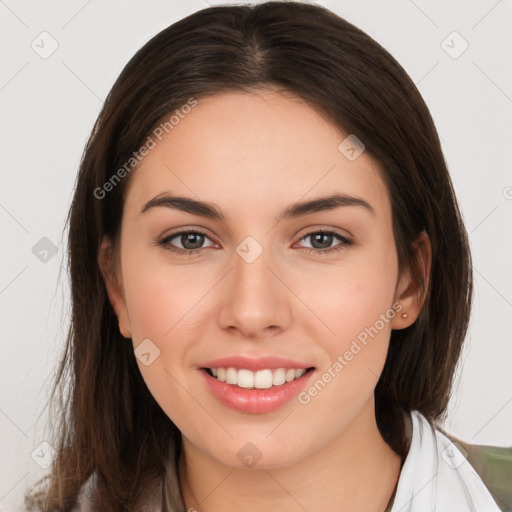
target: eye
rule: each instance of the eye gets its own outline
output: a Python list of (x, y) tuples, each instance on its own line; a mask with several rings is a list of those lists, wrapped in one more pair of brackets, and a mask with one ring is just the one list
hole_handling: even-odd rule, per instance
[[(205, 241), (206, 240), (210, 240), (206, 233), (196, 230), (189, 230), (187, 231), (180, 231), (167, 236), (157, 242), (158, 245), (163, 246), (169, 250), (178, 254), (191, 255), (198, 252), (205, 247), (202, 247)], [(181, 247), (177, 247), (171, 242), (177, 238), (177, 243), (181, 244)], [(213, 242), (210, 246), (214, 246)]]
[[(332, 231), (321, 230), (319, 231), (311, 232), (299, 239), (302, 241), (311, 238), (310, 247), (303, 248), (307, 254), (314, 253), (323, 254), (341, 250), (353, 244), (351, 240), (344, 236), (336, 232)], [(332, 242), (336, 240), (340, 242), (331, 247)]]

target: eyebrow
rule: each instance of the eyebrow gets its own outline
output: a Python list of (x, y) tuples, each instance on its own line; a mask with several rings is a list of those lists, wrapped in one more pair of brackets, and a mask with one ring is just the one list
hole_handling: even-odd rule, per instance
[[(311, 200), (293, 203), (280, 212), (276, 220), (277, 222), (323, 211), (327, 211), (336, 209), (340, 207), (355, 206), (362, 207), (375, 216), (376, 214), (374, 209), (368, 202), (361, 198), (339, 193), (337, 193), (323, 197), (319, 197)], [(163, 192), (147, 202), (140, 211), (142, 215), (151, 209), (157, 207), (165, 207), (182, 211), (201, 216), (222, 221), (227, 220), (222, 211), (213, 203), (200, 201), (187, 197), (172, 194), (168, 192)]]

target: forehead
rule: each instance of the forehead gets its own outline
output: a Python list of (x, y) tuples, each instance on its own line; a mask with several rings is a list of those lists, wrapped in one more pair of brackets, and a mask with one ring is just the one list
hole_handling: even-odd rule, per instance
[(228, 92), (198, 100), (197, 105), (186, 114), (159, 140), (154, 137), (155, 145), (134, 171), (126, 198), (126, 209), (140, 208), (151, 198), (165, 191), (182, 194), (218, 204), (229, 218), (230, 211), (237, 215), (263, 208), (271, 214), (276, 210), (298, 200), (338, 192), (363, 197), (385, 216), (390, 210), (388, 195), (377, 163), (364, 152), (353, 161), (339, 148), (349, 135), (332, 124), (306, 102), (292, 94), (263, 90), (254, 93)]

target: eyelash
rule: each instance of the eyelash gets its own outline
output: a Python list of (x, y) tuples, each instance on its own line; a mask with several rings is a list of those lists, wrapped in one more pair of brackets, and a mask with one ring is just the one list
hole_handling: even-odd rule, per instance
[[(305, 248), (301, 248), (306, 254), (310, 254), (314, 253), (322, 255), (339, 251), (344, 249), (352, 245), (353, 241), (345, 237), (334, 231), (322, 230), (313, 231), (300, 238), (300, 241), (316, 234), (332, 235), (342, 243), (340, 243), (330, 248), (325, 249)], [(199, 234), (205, 236), (206, 238), (210, 238), (206, 233), (198, 229), (175, 232), (157, 241), (157, 245), (165, 248), (178, 255), (192, 256), (206, 248), (192, 249), (182, 249), (175, 247), (170, 244), (170, 240), (171, 240), (181, 235), (190, 234)]]

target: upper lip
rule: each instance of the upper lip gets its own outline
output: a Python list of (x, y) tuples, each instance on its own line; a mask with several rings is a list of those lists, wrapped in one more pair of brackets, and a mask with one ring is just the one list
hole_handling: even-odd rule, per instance
[(202, 368), (226, 368), (233, 367), (239, 369), (245, 369), (255, 371), (266, 369), (276, 369), (280, 368), (291, 369), (311, 368), (313, 365), (300, 362), (289, 359), (281, 358), (272, 356), (268, 356), (257, 358), (253, 358), (242, 356), (231, 356), (209, 361), (199, 365)]

